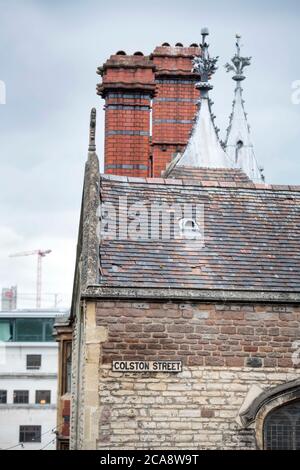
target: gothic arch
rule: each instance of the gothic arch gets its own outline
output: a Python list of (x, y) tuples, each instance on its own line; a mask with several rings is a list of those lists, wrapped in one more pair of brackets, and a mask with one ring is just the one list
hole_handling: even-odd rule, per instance
[(269, 413), (277, 408), (294, 401), (300, 399), (300, 378), (274, 387), (263, 392), (256, 398), (253, 401), (250, 405), (240, 416), (241, 421), (245, 427), (247, 427), (254, 422), (257, 446), (260, 450), (264, 448), (264, 423), (266, 418)]

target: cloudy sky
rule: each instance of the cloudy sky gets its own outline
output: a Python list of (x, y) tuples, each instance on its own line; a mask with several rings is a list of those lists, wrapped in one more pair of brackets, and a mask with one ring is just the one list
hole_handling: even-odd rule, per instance
[(196, 0), (108, 1), (94, 0), (0, 0), (0, 80), (6, 84), (6, 104), (0, 104), (0, 148), (1, 170), (0, 203), (0, 288), (17, 284), (20, 294), (19, 307), (32, 306), (36, 277), (36, 260), (34, 256), (9, 258), (9, 254), (38, 248), (54, 250), (44, 261), (43, 276), (44, 306), (50, 306), (54, 298), (47, 293), (61, 293), (61, 306), (68, 306), (70, 302), (84, 165), (86, 159), (90, 108), (94, 106), (98, 109), (97, 145), (99, 158), (103, 156), (103, 101), (96, 95), (95, 87), (98, 80), (95, 69), (120, 48), (130, 54), (141, 49), (146, 55), (163, 42), (189, 44), (200, 41), (200, 28), (206, 25), (210, 30), (211, 55), (219, 55), (219, 69), (214, 79), (214, 89), (211, 94), (218, 125), (224, 133), (230, 112), (233, 93), (233, 83), (223, 66), (233, 55), (235, 33), (242, 33), (243, 53), (253, 57), (244, 86), (244, 94), (258, 162), (264, 167), (267, 181), (274, 183), (300, 183), (300, 167), (298, 153), (300, 134), (300, 105), (293, 104), (291, 98), (293, 81), (300, 80), (299, 53), (300, 7), (297, 0), (208, 1)]

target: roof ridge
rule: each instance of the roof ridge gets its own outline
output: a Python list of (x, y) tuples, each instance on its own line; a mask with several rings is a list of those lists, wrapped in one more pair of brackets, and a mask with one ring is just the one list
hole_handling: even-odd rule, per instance
[(205, 181), (181, 179), (159, 178), (131, 177), (125, 176), (101, 174), (100, 177), (102, 181), (110, 181), (122, 183), (152, 184), (181, 186), (209, 187), (224, 188), (245, 189), (262, 190), (285, 191), (300, 192), (300, 185), (286, 185), (259, 183), (223, 182), (208, 180)]

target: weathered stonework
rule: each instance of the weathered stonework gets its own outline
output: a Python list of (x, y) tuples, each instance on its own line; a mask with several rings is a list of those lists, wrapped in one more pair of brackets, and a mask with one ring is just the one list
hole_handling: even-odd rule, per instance
[(71, 424), (71, 449), (91, 450), (96, 449), (96, 441), (98, 437), (99, 409), (99, 379), (100, 347), (101, 343), (107, 340), (107, 331), (105, 327), (96, 325), (96, 310), (95, 303), (90, 302), (82, 308), (81, 326), (78, 318), (77, 325), (74, 329), (73, 343), (77, 353), (73, 353), (73, 381), (72, 388), (73, 392), (72, 401), (73, 405)]
[[(259, 410), (258, 419), (245, 426), (243, 422), (243, 414), (251, 402), (264, 391), (299, 378), (299, 370), (292, 360), (293, 344), (299, 336), (300, 309), (298, 304), (193, 302), (156, 302), (112, 299), (98, 302), (87, 302), (82, 314), (84, 320), (79, 334), (78, 324), (74, 330), (74, 343), (73, 366), (73, 401), (71, 448), (83, 449), (253, 449), (262, 447), (263, 421), (272, 404)], [(111, 360), (135, 360), (179, 359), (183, 361), (183, 372), (174, 374), (162, 373), (116, 373), (111, 370)]]
[(109, 364), (102, 366), (99, 379), (100, 413), (98, 449), (256, 449), (256, 438), (254, 425), (246, 429), (242, 428), (237, 422), (239, 411), (248, 391), (253, 384), (259, 384), (262, 390), (293, 379), (299, 375), (295, 370), (282, 368), (275, 370), (266, 369), (254, 370), (247, 368), (199, 367), (184, 367), (183, 372), (178, 374), (146, 373), (139, 374), (125, 373), (112, 373)]
[(70, 431), (70, 449), (80, 448), (82, 441), (82, 428), (80, 425), (82, 422), (84, 404), (82, 400), (83, 393), (84, 379), (85, 372), (84, 368), (81, 368), (82, 364), (81, 358), (82, 344), (82, 340), (80, 334), (80, 316), (73, 323), (72, 353), (71, 399), (71, 408)]
[(84, 428), (83, 433), (85, 437), (82, 449), (95, 449), (98, 436), (99, 410), (99, 391), (98, 393), (99, 380), (100, 344), (107, 340), (107, 331), (105, 327), (101, 326), (96, 326), (96, 307), (94, 303), (88, 303), (87, 305), (85, 319), (85, 378), (84, 401)]

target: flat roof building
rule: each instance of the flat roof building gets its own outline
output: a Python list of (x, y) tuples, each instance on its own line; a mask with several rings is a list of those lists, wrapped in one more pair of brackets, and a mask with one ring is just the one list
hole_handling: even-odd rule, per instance
[(53, 334), (53, 327), (55, 319), (64, 315), (67, 311), (62, 309), (23, 310), (7, 311), (0, 311), (0, 449), (31, 450), (44, 448), (50, 450), (55, 448), (56, 434), (57, 430), (56, 421), (57, 378), (58, 360), (58, 347)]

